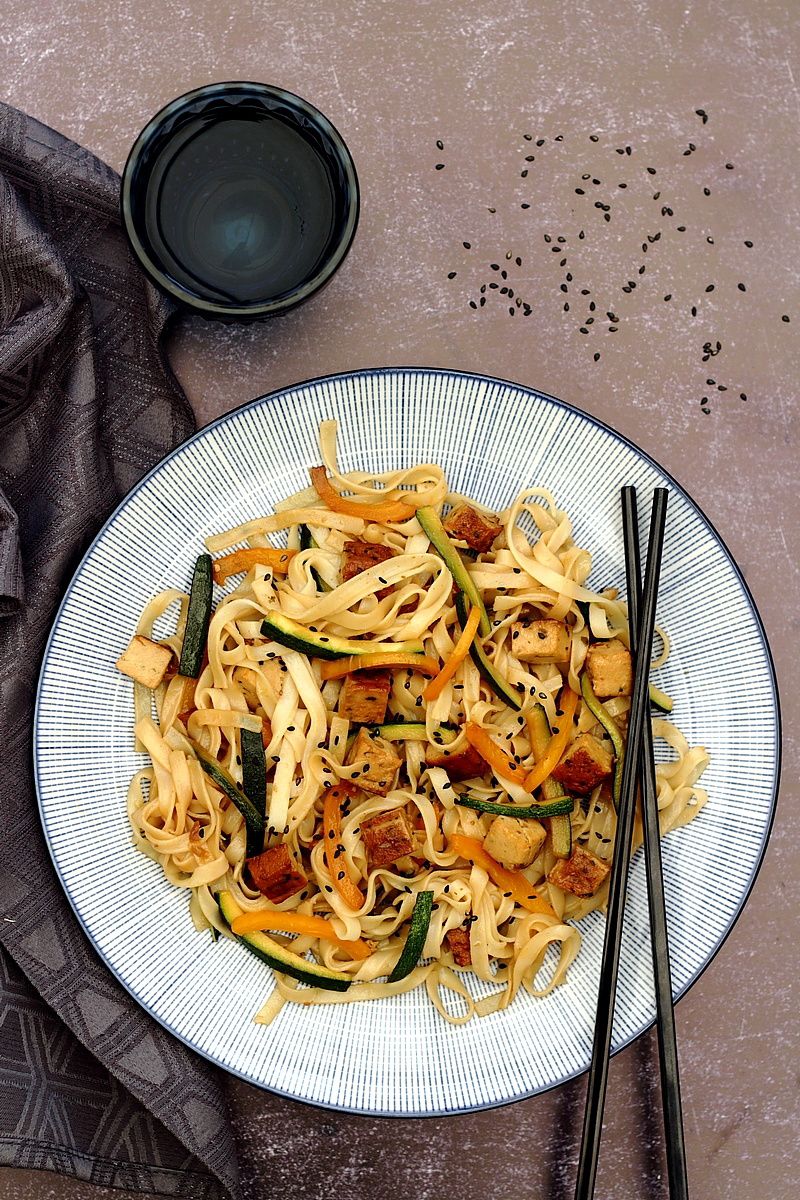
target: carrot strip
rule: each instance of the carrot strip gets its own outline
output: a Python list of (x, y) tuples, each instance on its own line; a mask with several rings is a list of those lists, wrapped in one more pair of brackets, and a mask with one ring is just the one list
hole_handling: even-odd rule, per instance
[(395, 669), (408, 668), (423, 674), (434, 676), (439, 672), (439, 663), (434, 659), (418, 654), (411, 654), (404, 652), (389, 652), (360, 655), (354, 655), (336, 660), (324, 661), (321, 668), (322, 681), (341, 677), (356, 671), (389, 668)]
[(433, 701), (437, 699), (446, 684), (455, 673), (458, 667), (466, 658), (476, 634), (481, 618), (481, 611), (475, 605), (470, 611), (467, 621), (454, 647), (452, 654), (437, 676), (428, 683), (422, 693), (424, 700)]
[(530, 771), (524, 782), (525, 789), (532, 792), (550, 777), (568, 744), (572, 730), (573, 719), (579, 700), (579, 695), (566, 686), (562, 691), (559, 701), (560, 712), (558, 733), (552, 737), (545, 754)]
[(236, 550), (214, 561), (212, 567), (214, 581), (219, 584), (224, 583), (230, 575), (247, 572), (255, 565), (271, 566), (276, 574), (285, 574), (288, 570), (289, 562), (296, 552), (292, 550), (260, 547)]
[(341, 841), (341, 802), (349, 792), (348, 788), (341, 784), (328, 789), (325, 794), (323, 816), (324, 855), (327, 868), (333, 885), (346, 904), (354, 910), (361, 909), (364, 899), (362, 893), (350, 877), (344, 855), (340, 854), (338, 858), (334, 857), (337, 847)]
[(497, 745), (483, 728), (472, 722), (466, 722), (465, 731), (467, 740), (478, 752), (491, 767), (496, 774), (517, 783), (522, 787), (526, 787), (524, 771), (515, 760)]
[(347, 515), (361, 517), (365, 520), (383, 523), (404, 521), (415, 515), (417, 506), (399, 501), (391, 501), (363, 502), (342, 497), (333, 487), (323, 466), (310, 469), (311, 481), (320, 498), (330, 510)]
[(533, 886), (520, 871), (507, 869), (486, 852), (479, 840), (460, 834), (452, 834), (448, 842), (448, 848), (486, 871), (494, 883), (504, 892), (510, 892), (515, 901), (529, 912), (551, 916), (557, 918), (555, 911), (549, 903), (533, 893)]
[(231, 930), (238, 935), (250, 932), (266, 930), (305, 934), (331, 941), (357, 959), (365, 959), (373, 952), (363, 940), (343, 940), (336, 936), (330, 922), (324, 918), (318, 916), (294, 912), (284, 912), (260, 909), (244, 912), (231, 923)]

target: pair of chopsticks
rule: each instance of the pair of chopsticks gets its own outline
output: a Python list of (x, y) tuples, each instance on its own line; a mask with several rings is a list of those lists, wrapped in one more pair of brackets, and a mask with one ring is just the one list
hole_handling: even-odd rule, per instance
[(649, 667), (665, 526), (668, 491), (662, 487), (654, 489), (644, 585), (641, 580), (637, 506), (635, 487), (621, 489), (631, 651), (634, 664), (634, 681), (609, 892), (594, 1038), (575, 1196), (575, 1200), (591, 1200), (594, 1191), (606, 1088), (637, 787), (641, 788), (649, 915), (653, 956), (661, 1085), (670, 1200), (688, 1200), (688, 1190), (676, 1037), (672, 995), (651, 724), (649, 710)]

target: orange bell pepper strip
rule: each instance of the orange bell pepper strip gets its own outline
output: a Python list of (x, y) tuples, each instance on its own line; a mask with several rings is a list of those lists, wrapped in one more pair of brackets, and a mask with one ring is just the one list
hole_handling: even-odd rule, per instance
[(404, 652), (387, 652), (374, 654), (356, 655), (330, 661), (323, 661), (321, 669), (321, 677), (323, 681), (342, 677), (353, 672), (362, 670), (395, 669), (409, 668), (420, 673), (432, 676), (437, 675), (440, 669), (439, 663), (434, 659), (420, 654), (411, 654)]
[(230, 575), (247, 572), (255, 565), (271, 566), (276, 574), (286, 574), (291, 559), (297, 551), (293, 550), (261, 547), (236, 550), (214, 561), (212, 567), (214, 581), (219, 584), (224, 583)]
[(368, 957), (373, 951), (362, 939), (350, 940), (340, 939), (334, 932), (331, 923), (323, 917), (295, 912), (283, 912), (259, 909), (244, 912), (234, 919), (231, 925), (232, 931), (237, 935), (264, 930), (306, 934), (332, 942), (342, 949), (351, 954), (354, 959), (362, 960)]
[(341, 783), (328, 789), (325, 794), (323, 813), (324, 858), (333, 885), (345, 903), (354, 910), (360, 909), (365, 901), (362, 893), (350, 877), (343, 853), (336, 857), (337, 848), (341, 843), (341, 805), (346, 796), (353, 793), (352, 787)]
[(311, 481), (320, 498), (330, 510), (348, 515), (360, 517), (367, 521), (383, 523), (404, 521), (414, 516), (418, 506), (400, 501), (361, 501), (342, 497), (332, 485), (323, 466), (318, 466), (310, 469)]
[(475, 605), (470, 611), (467, 621), (459, 637), (449, 658), (442, 668), (438, 675), (427, 684), (422, 693), (424, 700), (429, 702), (436, 700), (447, 683), (455, 673), (458, 667), (466, 658), (476, 634), (481, 618), (480, 610)]
[(558, 733), (552, 737), (545, 754), (530, 771), (524, 781), (525, 790), (532, 792), (549, 778), (562, 756), (570, 739), (574, 716), (579, 700), (579, 695), (566, 686), (562, 691), (559, 701), (559, 712), (560, 710)]
[(557, 918), (556, 912), (548, 902), (534, 894), (532, 885), (519, 870), (508, 870), (487, 853), (479, 840), (460, 834), (452, 834), (448, 841), (448, 848), (467, 860), (484, 869), (495, 884), (504, 892), (510, 892), (515, 902), (531, 913), (546, 915)]
[(468, 741), (500, 777), (514, 781), (522, 787), (526, 787), (524, 769), (494, 741), (482, 727), (472, 722), (467, 722), (465, 729), (465, 734)]

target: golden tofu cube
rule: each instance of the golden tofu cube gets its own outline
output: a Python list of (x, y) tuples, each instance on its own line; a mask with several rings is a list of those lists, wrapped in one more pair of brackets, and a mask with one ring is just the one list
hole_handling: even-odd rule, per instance
[(268, 849), (257, 855), (246, 860), (251, 878), (258, 890), (275, 904), (281, 903), (306, 887), (308, 881), (301, 867), (287, 846), (282, 843)]
[(149, 688), (155, 688), (162, 682), (173, 655), (171, 649), (140, 635), (135, 635), (126, 650), (116, 662), (117, 669), (131, 678)]
[(632, 660), (630, 652), (617, 638), (608, 641), (596, 642), (589, 647), (586, 659), (586, 667), (595, 694), (599, 699), (631, 694), (633, 681)]
[(429, 747), (426, 752), (426, 766), (431, 767), (440, 767), (447, 771), (451, 781), (460, 781), (472, 778), (481, 777), (487, 769), (485, 761), (473, 746), (467, 743), (460, 751), (452, 752), (442, 749)]
[(550, 618), (529, 620), (524, 619), (511, 624), (511, 651), (522, 662), (551, 662), (561, 666), (569, 663), (571, 638), (570, 631), (564, 623)]
[(387, 866), (412, 853), (415, 848), (413, 834), (407, 817), (403, 809), (399, 808), (380, 813), (361, 822), (360, 830), (365, 846), (370, 869)]
[(359, 731), (346, 757), (346, 764), (359, 768), (360, 773), (354, 777), (353, 781), (357, 786), (370, 793), (385, 796), (392, 788), (395, 776), (401, 762), (391, 743), (377, 735), (371, 736), (363, 726)]
[(360, 671), (347, 674), (339, 696), (338, 711), (342, 717), (359, 724), (379, 724), (384, 721), (391, 687), (391, 676), (389, 672), (375, 671)]
[(494, 819), (484, 840), (483, 844), (485, 851), (503, 865), (511, 869), (525, 868), (531, 864), (537, 856), (546, 838), (546, 828), (537, 820), (511, 817), (500, 815)]
[(447, 931), (445, 938), (454, 960), (458, 966), (465, 967), (470, 966), (472, 962), (471, 956), (470, 933), (469, 928), (461, 927)]
[(547, 875), (548, 881), (564, 891), (585, 898), (594, 894), (610, 872), (610, 863), (604, 861), (577, 846), (569, 859), (559, 859)]
[(472, 506), (465, 503), (455, 507), (443, 522), (444, 529), (455, 538), (464, 542), (471, 548), (481, 553), (487, 553), (496, 538), (503, 528), (501, 522), (492, 514), (482, 513)]
[(554, 778), (563, 785), (567, 791), (580, 795), (586, 795), (613, 772), (613, 755), (608, 745), (589, 733), (584, 733), (574, 739), (552, 773)]

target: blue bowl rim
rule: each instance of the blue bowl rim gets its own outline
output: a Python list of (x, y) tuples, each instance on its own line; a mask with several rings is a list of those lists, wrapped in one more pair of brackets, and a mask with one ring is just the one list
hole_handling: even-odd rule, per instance
[[(251, 318), (264, 317), (288, 310), (303, 302), (327, 283), (347, 256), (356, 233), (360, 212), (360, 186), (352, 155), (342, 135), (330, 119), (309, 101), (295, 93), (273, 85), (249, 81), (226, 81), (202, 86), (175, 98), (153, 115), (141, 131), (132, 146), (123, 169), (120, 196), (122, 224), (132, 250), (140, 265), (155, 285), (182, 305), (208, 317)], [(244, 99), (249, 95), (274, 97), (308, 117), (333, 146), (347, 179), (348, 211), (344, 232), (335, 249), (314, 277), (290, 294), (271, 301), (259, 301), (246, 305), (227, 304), (205, 300), (175, 282), (146, 249), (136, 230), (132, 208), (133, 176), (148, 145), (158, 134), (165, 123), (183, 108), (203, 99), (211, 100), (233, 94), (238, 89)]]

